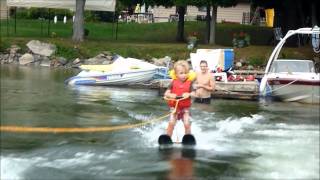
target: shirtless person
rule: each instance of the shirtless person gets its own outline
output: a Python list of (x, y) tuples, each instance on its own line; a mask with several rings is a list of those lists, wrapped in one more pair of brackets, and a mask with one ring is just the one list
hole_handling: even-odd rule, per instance
[(201, 103), (210, 104), (212, 90), (213, 92), (215, 88), (215, 83), (214, 79), (208, 70), (208, 66), (207, 61), (203, 60), (200, 61), (200, 66), (201, 72), (197, 72), (197, 74), (195, 84), (196, 94), (195, 92), (196, 97), (194, 101), (194, 102)]

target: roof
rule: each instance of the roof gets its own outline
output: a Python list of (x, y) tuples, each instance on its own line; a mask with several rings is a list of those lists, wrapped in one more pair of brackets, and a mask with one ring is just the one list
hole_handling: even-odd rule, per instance
[[(67, 9), (74, 10), (76, 6), (75, 4), (76, 0), (7, 0), (7, 4), (8, 6), (19, 7), (31, 7), (46, 8)], [(85, 10), (104, 11), (115, 11), (116, 0), (87, 0), (85, 4)]]

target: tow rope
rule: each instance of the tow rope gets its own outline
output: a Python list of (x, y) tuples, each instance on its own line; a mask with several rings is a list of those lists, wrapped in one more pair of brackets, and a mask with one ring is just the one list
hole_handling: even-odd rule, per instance
[[(148, 121), (135, 124), (130, 124), (115, 126), (94, 127), (37, 127), (17, 126), (0, 126), (0, 131), (3, 132), (25, 133), (79, 133), (100, 132), (104, 132), (122, 130), (127, 129), (134, 128), (157, 122), (158, 121), (162, 120), (167, 117), (170, 116), (171, 112), (167, 114), (162, 116), (154, 119), (148, 120)], [(174, 112), (176, 111), (177, 107), (179, 101), (184, 99), (186, 98), (178, 99), (173, 99), (163, 98), (166, 100), (175, 100), (176, 102)]]

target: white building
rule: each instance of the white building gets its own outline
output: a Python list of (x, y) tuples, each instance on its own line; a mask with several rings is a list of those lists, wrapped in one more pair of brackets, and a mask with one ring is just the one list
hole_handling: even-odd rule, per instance
[[(221, 7), (218, 7), (217, 12), (217, 22), (219, 23), (223, 21), (239, 23), (242, 24), (243, 22), (243, 15), (246, 14), (250, 14), (250, 3), (238, 3), (236, 6), (232, 7), (225, 8)], [(154, 7), (148, 9), (150, 13), (153, 13), (154, 21), (157, 22), (168, 22), (170, 18), (171, 17), (169, 16), (174, 17), (176, 13), (176, 7), (166, 8), (162, 6), (157, 6), (159, 7)], [(200, 8), (193, 6), (189, 6), (188, 5), (185, 19), (186, 21), (191, 20), (195, 20), (198, 15), (205, 17), (206, 15), (206, 8)]]
[(7, 1), (5, 0), (0, 0), (0, 19), (7, 19), (8, 13)]

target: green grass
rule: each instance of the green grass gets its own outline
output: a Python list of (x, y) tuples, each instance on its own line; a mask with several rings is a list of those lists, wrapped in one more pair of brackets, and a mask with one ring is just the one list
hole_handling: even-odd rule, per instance
[[(47, 21), (33, 20), (23, 20), (19, 19), (17, 22), (17, 30), (15, 34), (14, 29), (14, 21), (1, 21), (0, 32), (0, 52), (4, 51), (13, 44), (19, 45), (23, 52), (27, 51), (26, 43), (34, 39), (55, 44), (57, 48), (56, 56), (61, 56), (73, 61), (76, 57), (87, 58), (95, 56), (103, 51), (109, 51), (127, 57), (134, 57), (149, 60), (153, 57), (160, 58), (160, 57), (169, 56), (174, 60), (185, 59), (189, 58), (190, 52), (187, 48), (187, 43), (183, 42), (179, 43), (175, 42), (177, 26), (177, 23), (155, 23), (151, 24), (123, 23), (118, 24), (118, 29), (117, 40), (115, 31), (117, 27), (117, 24), (107, 23), (99, 23), (85, 22), (85, 28), (89, 29), (89, 34), (85, 41), (79, 44), (73, 43), (71, 39), (72, 33), (72, 23), (63, 24), (61, 21), (56, 24), (51, 23), (50, 28), (50, 34), (48, 37), (48, 25)], [(197, 31), (199, 42), (198, 48), (231, 48), (233, 33), (242, 31), (248, 33), (251, 37), (251, 46), (243, 48), (234, 48), (236, 62), (241, 59), (246, 60), (249, 64), (257, 66), (264, 66), (274, 47), (266, 45), (272, 36), (272, 29), (268, 28), (244, 25), (224, 24), (217, 24), (216, 41), (218, 45), (204, 45), (205, 22), (185, 22), (185, 37)], [(316, 56), (311, 49), (309, 45), (304, 48), (285, 48), (280, 55), (288, 58), (297, 56), (301, 58), (312, 59)], [(55, 37), (51, 36), (54, 31)]]
[[(117, 36), (117, 41), (143, 42), (170, 43), (175, 42), (177, 27), (177, 22), (167, 23), (137, 24), (139, 23), (107, 23), (85, 22), (85, 28), (89, 30), (88, 40), (105, 40), (114, 41)], [(16, 24), (12, 19), (8, 21), (4, 20), (1, 21), (0, 35), (3, 37), (49, 37), (54, 33), (56, 37), (65, 38), (70, 38), (72, 35), (72, 23), (63, 24), (60, 20), (56, 25), (51, 21), (50, 26), (48, 21), (40, 20), (31, 20), (17, 19)], [(259, 32), (261, 36), (256, 36), (252, 37), (252, 44), (263, 44), (262, 41), (265, 41), (272, 36), (272, 32), (270, 28), (243, 25), (225, 24), (217, 24), (217, 34), (216, 36), (217, 44), (228, 46), (232, 46), (233, 33), (243, 31), (251, 34)], [(189, 21), (185, 23), (185, 39), (194, 32), (198, 33), (198, 38), (200, 43), (204, 42), (205, 32), (205, 22), (201, 21)], [(268, 37), (264, 35), (268, 33)], [(257, 40), (261, 38), (265, 40)]]
[[(114, 24), (110, 23), (97, 23), (89, 22), (85, 24), (85, 28), (89, 30), (89, 35), (86, 39), (93, 40), (116, 40), (116, 29), (118, 29), (117, 36), (117, 41), (128, 41), (151, 42), (175, 42), (176, 24), (172, 23), (156, 23), (151, 25), (149, 24), (125, 23)], [(2, 37), (50, 37), (53, 32), (56, 34), (56, 37), (70, 38), (72, 35), (72, 25), (70, 22), (66, 24), (59, 22), (56, 24), (50, 23), (50, 31), (48, 36), (48, 21), (32, 20), (17, 20), (16, 27), (16, 34), (15, 31), (15, 25), (13, 20), (10, 20), (8, 26), (6, 21), (1, 21), (1, 33), (0, 31)]]
[[(104, 51), (109, 51), (120, 55), (126, 57), (132, 57), (139, 58), (147, 60), (151, 60), (152, 57), (160, 58), (166, 56), (166, 55), (171, 57), (175, 60), (182, 59), (188, 59), (190, 52), (186, 47), (186, 43), (165, 43), (125, 42), (110, 41), (100, 40), (87, 40), (84, 42), (79, 44), (75, 44), (68, 38), (37, 38), (38, 40), (55, 44), (57, 46), (57, 50), (56, 55), (65, 57), (68, 59), (73, 59), (78, 57), (83, 58), (87, 58), (95, 56), (100, 53)], [(11, 37), (9, 38), (4, 38), (4, 44), (16, 44), (20, 46), (23, 50), (21, 51), (26, 51), (27, 47), (26, 46), (27, 42), (34, 38), (15, 38)]]

